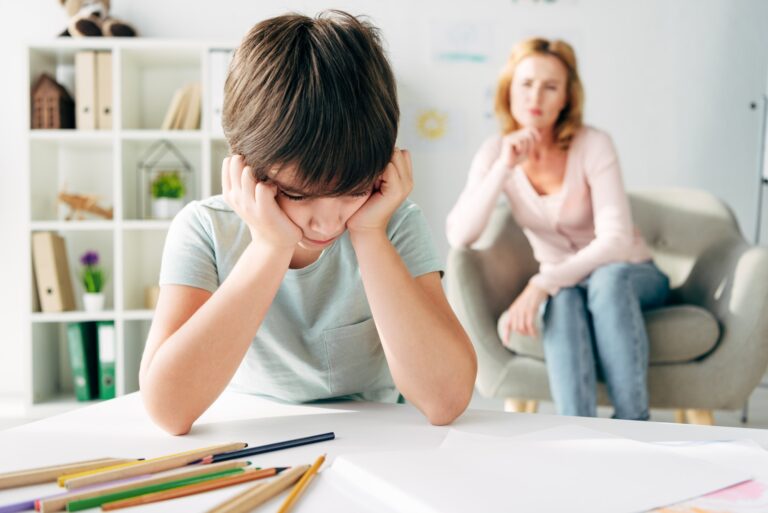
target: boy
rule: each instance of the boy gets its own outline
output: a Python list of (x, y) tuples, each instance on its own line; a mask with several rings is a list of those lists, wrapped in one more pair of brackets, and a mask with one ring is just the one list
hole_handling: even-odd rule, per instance
[(394, 79), (375, 28), (345, 13), (331, 11), (314, 19), (298, 15), (281, 16), (256, 24), (236, 51), (225, 86), (224, 129), (233, 154), (222, 163), (222, 195), (189, 204), (174, 220), (167, 236), (160, 277), (161, 292), (140, 369), (141, 394), (152, 419), (171, 434), (184, 434), (229, 384), (235, 390), (299, 402), (341, 397), (395, 402), (402, 394), (434, 424), (448, 424), (464, 411), (471, 397), (477, 362), (472, 345), (446, 301), (440, 282), (440, 266), (421, 210), (406, 198), (413, 186), (409, 152), (394, 148), (399, 114)]

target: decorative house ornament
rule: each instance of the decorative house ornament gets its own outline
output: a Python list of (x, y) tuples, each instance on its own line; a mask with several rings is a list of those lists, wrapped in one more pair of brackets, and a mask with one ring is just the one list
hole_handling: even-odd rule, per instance
[(34, 84), (31, 93), (32, 102), (31, 109), (31, 129), (71, 129), (75, 127), (75, 105), (72, 98), (64, 87), (58, 83), (50, 75), (43, 73)]
[(139, 162), (137, 175), (139, 182), (138, 190), (143, 191), (138, 195), (141, 202), (139, 209), (143, 218), (162, 219), (171, 219), (177, 214), (192, 195), (190, 189), (193, 184), (191, 165), (181, 152), (167, 140), (159, 140), (148, 148)]

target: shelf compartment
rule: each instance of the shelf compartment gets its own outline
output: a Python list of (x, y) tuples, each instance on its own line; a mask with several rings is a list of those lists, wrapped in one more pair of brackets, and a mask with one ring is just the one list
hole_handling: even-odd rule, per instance
[[(159, 140), (125, 140), (122, 144), (122, 179), (123, 201), (123, 220), (149, 220), (151, 216), (150, 207), (150, 177), (142, 177), (141, 165), (151, 148)], [(191, 170), (185, 181), (186, 190), (184, 199), (185, 203), (192, 200), (199, 199), (202, 162), (202, 142), (193, 140), (175, 140), (170, 142), (190, 164)], [(175, 167), (171, 158), (168, 169)]]
[[(79, 139), (63, 140), (55, 140), (33, 139), (30, 143), (31, 221), (64, 221), (71, 212), (72, 208), (57, 199), (60, 192), (65, 192), (71, 194), (96, 196), (98, 206), (108, 209), (114, 207), (113, 194), (113, 154), (111, 140), (105, 139), (83, 140)], [(85, 220), (94, 221), (105, 221), (104, 217), (87, 212), (80, 211)]]
[(122, 88), (122, 128), (129, 130), (144, 129), (157, 130), (161, 128), (163, 120), (176, 90), (192, 82), (202, 82), (202, 53), (200, 49), (183, 46), (159, 48), (126, 48), (122, 50), (121, 84)]
[(166, 236), (166, 231), (128, 231), (123, 233), (123, 265), (124, 269), (123, 280), (124, 295), (123, 304), (125, 310), (146, 310), (145, 301), (146, 288), (158, 285), (162, 254)]

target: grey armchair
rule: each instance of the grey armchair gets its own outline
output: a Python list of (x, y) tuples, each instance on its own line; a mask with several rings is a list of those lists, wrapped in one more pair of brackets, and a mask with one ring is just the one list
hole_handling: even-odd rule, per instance
[[(712, 423), (712, 409), (740, 409), (760, 381), (768, 364), (768, 249), (752, 246), (743, 238), (733, 214), (723, 203), (709, 193), (685, 189), (664, 189), (629, 194), (633, 218), (652, 250), (656, 263), (670, 278), (672, 290), (667, 306), (645, 313), (650, 342), (649, 392), (651, 407), (678, 409), (677, 420), (698, 423)], [(541, 341), (514, 334), (507, 349), (501, 343), (497, 330), (497, 320), (525, 286), (538, 267), (526, 238), (514, 221), (505, 202), (499, 203), (482, 237), (469, 249), (452, 249), (449, 254), (446, 276), (449, 300), (475, 345), (479, 366), (476, 388), (482, 396), (508, 399), (508, 409), (534, 411), (538, 400), (551, 399)], [(598, 401), (607, 405), (607, 395), (603, 386), (599, 384)]]

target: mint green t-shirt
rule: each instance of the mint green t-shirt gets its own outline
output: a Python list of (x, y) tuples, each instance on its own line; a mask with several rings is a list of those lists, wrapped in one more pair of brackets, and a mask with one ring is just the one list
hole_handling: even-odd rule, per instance
[[(364, 290), (355, 252), (347, 232), (322, 252), (317, 261), (304, 268), (288, 270), (262, 323), (230, 384), (230, 388), (242, 392), (264, 395), (291, 402), (303, 402), (342, 397), (395, 402), (399, 395), (392, 379)], [(226, 278), (251, 240), (247, 226), (219, 195), (190, 203), (173, 220), (166, 239), (160, 274), (160, 283), (192, 286), (214, 292)], [(389, 238), (414, 277), (442, 270), (424, 215), (416, 203), (406, 200), (392, 216), (387, 229)]]

